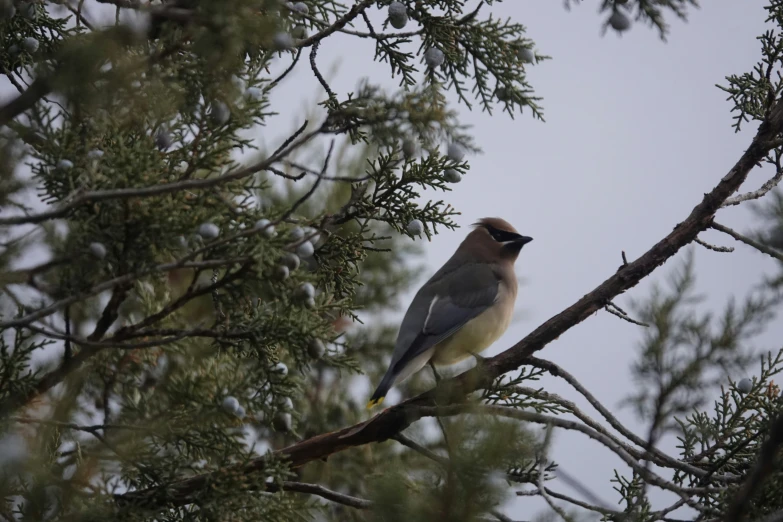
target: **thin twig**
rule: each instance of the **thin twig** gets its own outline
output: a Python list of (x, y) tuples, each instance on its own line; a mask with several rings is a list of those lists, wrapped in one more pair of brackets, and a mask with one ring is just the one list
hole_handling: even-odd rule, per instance
[(729, 228), (713, 221), (710, 225), (711, 228), (725, 233), (731, 236), (735, 239), (752, 247), (763, 253), (768, 255), (780, 261), (783, 261), (783, 253), (768, 247)]
[(775, 188), (783, 178), (783, 169), (778, 169), (773, 177), (766, 182), (757, 190), (729, 198), (720, 207), (726, 207), (740, 204), (745, 201), (759, 199)]
[(392, 438), (405, 446), (410, 448), (439, 464), (444, 468), (448, 468), (450, 464), (448, 459), (440, 456), (425, 448), (403, 434), (399, 433)]
[(556, 473), (556, 477), (578, 491), (592, 502), (605, 507), (607, 503), (601, 499), (585, 485), (565, 471), (562, 466), (558, 466)]
[(649, 324), (641, 322), (632, 318), (622, 309), (611, 301), (608, 301), (607, 305), (604, 307), (606, 311), (624, 320), (633, 324), (645, 327), (649, 327)]
[[(321, 172), (310, 189), (297, 200), (283, 215), (280, 219), (280, 221), (284, 221), (296, 212), (297, 209), (302, 205), (313, 195), (320, 184), (327, 169), (335, 146), (335, 141), (331, 140), (327, 154), (324, 160)], [(307, 240), (304, 237), (303, 240)]]
[[(373, 505), (372, 501), (359, 498), (336, 492), (328, 489), (320, 485), (307, 483), (283, 481), (282, 489), (286, 491), (315, 495), (331, 501), (337, 503), (350, 507), (360, 509), (370, 509)], [(269, 485), (266, 490), (274, 490), (274, 485)]]
[(336, 94), (334, 92), (330, 87), (323, 76), (318, 69), (315, 61), (320, 42), (315, 42), (312, 47), (309, 58), (312, 71), (326, 92), (332, 102), (336, 102), (337, 98)]
[(302, 53), (302, 48), (298, 48), (295, 56), (288, 68), (269, 84), (267, 90), (270, 90), (278, 84), (294, 69), (298, 62)]
[(694, 241), (698, 244), (710, 250), (723, 253), (729, 253), (735, 250), (733, 247), (725, 247), (714, 245), (702, 240), (697, 237)]
[[(646, 441), (628, 429), (602, 404), (598, 401), (592, 393), (588, 390), (571, 374), (560, 366), (550, 361), (531, 356), (528, 361), (531, 366), (548, 371), (551, 375), (562, 378), (586, 399), (603, 417), (611, 426), (627, 439), (643, 449), (646, 445)], [(651, 459), (656, 465), (673, 468), (696, 476), (701, 478), (708, 473), (702, 469), (675, 459), (655, 448), (651, 448), (649, 452), (640, 453), (638, 458), (646, 460)], [(722, 475), (715, 478), (724, 482), (731, 482), (737, 479), (732, 475)], [(584, 417), (579, 419), (586, 423), (585, 418), (590, 419), (583, 413)], [(575, 412), (581, 413), (574, 404)], [(547, 398), (552, 396), (548, 393)]]
[(544, 485), (544, 480), (546, 469), (548, 462), (548, 455), (553, 429), (553, 424), (546, 424), (545, 436), (539, 459), (539, 467), (538, 478), (536, 484), (540, 495), (547, 503), (565, 522), (573, 522), (570, 516), (559, 506), (555, 502), (548, 494)]
[[(602, 444), (618, 456), (629, 466), (642, 476), (647, 482), (658, 487), (675, 493), (682, 497), (687, 497), (691, 495), (700, 495), (723, 492), (727, 488), (705, 487), (695, 488), (678, 486), (638, 464), (636, 460), (620, 446), (603, 434), (578, 422), (562, 419), (555, 417), (528, 411), (524, 411), (508, 407), (492, 405), (474, 405), (459, 404), (442, 407), (434, 406), (423, 406), (416, 408), (422, 416), (449, 416), (465, 414), (490, 414), (545, 425), (549, 424), (562, 429), (577, 431)], [(696, 509), (702, 509), (703, 507), (688, 499), (687, 503)]]

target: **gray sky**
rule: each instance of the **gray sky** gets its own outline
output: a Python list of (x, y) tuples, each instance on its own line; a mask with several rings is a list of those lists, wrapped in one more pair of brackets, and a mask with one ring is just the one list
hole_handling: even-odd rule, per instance
[[(524, 115), (513, 120), (498, 110), (494, 115), (460, 110), (484, 154), (470, 158), (471, 171), (445, 198), (463, 213), (456, 221), (464, 228), (437, 236), (426, 246), (429, 276), (450, 256), (473, 222), (483, 216), (502, 216), (536, 241), (525, 247), (516, 268), (523, 282), (516, 308), (522, 316), (485, 355), (493, 355), (508, 347), (612, 275), (621, 262), (620, 251), (635, 259), (671, 230), (728, 171), (750, 142), (755, 125), (735, 135), (726, 95), (715, 87), (727, 74), (747, 72), (760, 57), (756, 37), (765, 27), (762, 1), (711, 0), (693, 12), (687, 25), (669, 16), (672, 27), (667, 44), (651, 29), (640, 24), (621, 37), (610, 31), (602, 38), (596, 0), (567, 11), (558, 0), (508, 1), (482, 10), (481, 16), (511, 17), (525, 25), (539, 52), (554, 58), (531, 68), (530, 79), (543, 101), (546, 124)], [(548, 346), (539, 355), (563, 365), (636, 433), (645, 433), (629, 410), (617, 410), (617, 404), (634, 386), (628, 373), (641, 329), (601, 311)], [(728, 296), (738, 295), (776, 267), (770, 259), (714, 232), (701, 235), (713, 243), (738, 247), (732, 255), (696, 249), (699, 289), (709, 296), (708, 306), (720, 310)], [(626, 469), (596, 443), (581, 436), (557, 434), (552, 454), (564, 469), (582, 480), (612, 504), (617, 498), (609, 482), (613, 468)], [(326, 71), (330, 57), (340, 56), (338, 74), (330, 83), (340, 95), (354, 89), (359, 79), (366, 76), (393, 89), (398, 81), (389, 79), (387, 64), (372, 64), (373, 45), (337, 34), (322, 45), (319, 62)], [(258, 132), (271, 145), (300, 123), (301, 107), (315, 98), (317, 83), (307, 67), (291, 75), (273, 100), (281, 115), (277, 123)], [(653, 281), (660, 280), (676, 265), (671, 262), (615, 302), (626, 306), (629, 296), (645, 298)], [(735, 208), (719, 212), (719, 221), (741, 231), (752, 225), (748, 211)], [(529, 520), (540, 503), (526, 499), (514, 502), (507, 511), (513, 518)], [(585, 402), (560, 381), (548, 379), (542, 385), (584, 406)], [(782, 326), (764, 335), (760, 347), (776, 350)], [(755, 170), (743, 190), (756, 189), (770, 173)], [(570, 493), (565, 485), (555, 488)]]

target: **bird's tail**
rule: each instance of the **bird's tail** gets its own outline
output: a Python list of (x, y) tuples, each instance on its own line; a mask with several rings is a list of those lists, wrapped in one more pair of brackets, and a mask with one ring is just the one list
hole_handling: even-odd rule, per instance
[(387, 393), (392, 386), (394, 381), (394, 376), (390, 368), (386, 373), (367, 404), (367, 409), (372, 409), (373, 407), (382, 403)]

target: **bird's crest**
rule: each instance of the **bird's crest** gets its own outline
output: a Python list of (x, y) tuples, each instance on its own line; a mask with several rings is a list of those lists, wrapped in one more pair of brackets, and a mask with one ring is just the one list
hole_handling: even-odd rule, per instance
[(488, 217), (480, 219), (475, 223), (471, 226), (478, 227), (494, 228), (494, 229), (507, 232), (518, 233), (518, 231), (509, 223), (503, 219), (498, 217)]

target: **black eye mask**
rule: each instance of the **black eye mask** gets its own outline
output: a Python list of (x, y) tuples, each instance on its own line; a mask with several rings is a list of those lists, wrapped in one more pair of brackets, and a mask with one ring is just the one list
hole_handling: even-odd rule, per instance
[(494, 228), (495, 227), (487, 226), (486, 228), (495, 241), (502, 243), (519, 239), (522, 237), (520, 234), (515, 233)]

